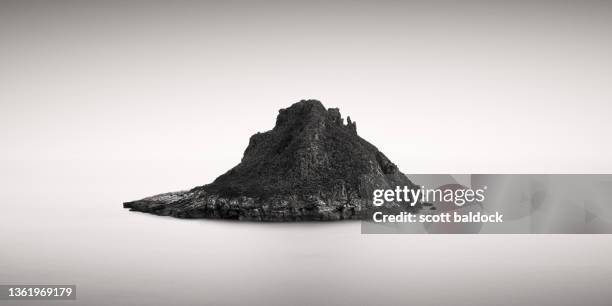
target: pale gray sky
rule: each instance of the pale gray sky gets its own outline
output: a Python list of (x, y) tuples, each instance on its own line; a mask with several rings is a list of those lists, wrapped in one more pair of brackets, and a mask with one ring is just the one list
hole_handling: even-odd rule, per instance
[(328, 107), (338, 107), (358, 123), (359, 134), (380, 148), (406, 173), (545, 172), (612, 172), (612, 145), (610, 141), (612, 105), (612, 6), (609, 2), (547, 1), (448, 1), (406, 2), (384, 1), (316, 2), (235, 1), (223, 2), (161, 1), (97, 2), (69, 1), (3, 1), (0, 6), (0, 159), (15, 160), (49, 159), (78, 160), (193, 160), (214, 165), (217, 174), (238, 163), (250, 135), (272, 128), (278, 110), (304, 98), (318, 98)]

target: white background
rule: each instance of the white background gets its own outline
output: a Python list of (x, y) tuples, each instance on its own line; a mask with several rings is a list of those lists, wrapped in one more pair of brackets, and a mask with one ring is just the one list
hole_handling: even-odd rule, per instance
[(0, 283), (77, 284), (78, 304), (138, 305), (249, 304), (253, 305), (330, 304), (502, 305), (607, 305), (611, 299), (608, 280), (612, 279), (610, 235), (505, 235), (501, 236), (359, 235), (359, 223), (264, 224), (170, 219), (122, 210), (121, 202), (207, 183), (239, 162), (251, 134), (272, 129), (278, 110), (304, 98), (316, 98), (356, 120), (359, 134), (382, 150), (404, 173), (612, 173), (610, 132), (612, 104), (612, 5), (605, 1), (447, 1), (409, 2), (183, 1), (1, 1), (0, 12)]

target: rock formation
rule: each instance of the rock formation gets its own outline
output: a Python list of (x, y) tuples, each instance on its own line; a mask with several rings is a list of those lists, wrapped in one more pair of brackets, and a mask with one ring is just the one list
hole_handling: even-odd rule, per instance
[(209, 184), (185, 191), (162, 194), (135, 201), (124, 203), (124, 207), (133, 210), (161, 215), (185, 218), (216, 218), (261, 221), (292, 221), (360, 219), (371, 205), (372, 192), (376, 189), (392, 189), (399, 185), (418, 189), (387, 157), (374, 146), (357, 135), (356, 123), (347, 118), (346, 125), (337, 108), (326, 109), (318, 100), (303, 100), (285, 109), (280, 110), (273, 130), (251, 136), (249, 143), (239, 164)]

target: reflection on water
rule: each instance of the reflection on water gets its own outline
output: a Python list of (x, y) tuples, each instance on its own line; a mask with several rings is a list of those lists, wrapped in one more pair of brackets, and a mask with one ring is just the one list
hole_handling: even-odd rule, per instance
[[(476, 305), (521, 303), (546, 305), (573, 304), (606, 304), (612, 296), (605, 287), (612, 276), (611, 250), (612, 235), (549, 236), (509, 235), (500, 236), (360, 235), (360, 222), (273, 224), (247, 223), (207, 220), (183, 220), (131, 212), (122, 208), (122, 202), (161, 192), (190, 187), (210, 180), (201, 176), (207, 169), (195, 169), (189, 163), (65, 162), (4, 163), (0, 165), (1, 206), (0, 223), (0, 283), (35, 284), (77, 284), (77, 305), (191, 305), (195, 303), (213, 305), (238, 304), (263, 305), (316, 304), (339, 305), (455, 304)], [(22, 305), (41, 305), (36, 300)]]

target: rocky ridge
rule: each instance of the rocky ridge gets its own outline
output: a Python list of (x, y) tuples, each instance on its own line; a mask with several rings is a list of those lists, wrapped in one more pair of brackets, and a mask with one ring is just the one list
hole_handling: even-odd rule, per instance
[[(318, 100), (303, 100), (285, 109), (280, 110), (273, 130), (251, 136), (241, 162), (211, 183), (185, 191), (166, 193), (122, 204), (127, 209), (160, 215), (184, 218), (209, 218), (260, 221), (296, 221), (360, 219), (371, 206), (372, 192), (376, 189), (392, 189), (397, 186), (417, 188), (386, 156), (370, 143), (358, 136), (356, 123), (348, 117), (346, 125), (337, 107), (327, 109)], [(398, 203), (388, 203), (391, 208)]]

